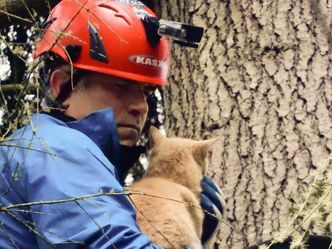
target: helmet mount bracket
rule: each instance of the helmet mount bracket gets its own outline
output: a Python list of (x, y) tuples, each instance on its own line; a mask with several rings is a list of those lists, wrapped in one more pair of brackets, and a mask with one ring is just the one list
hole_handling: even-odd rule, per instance
[(200, 41), (203, 35), (204, 29), (201, 27), (196, 26), (178, 22), (170, 21), (147, 15), (144, 15), (141, 19), (143, 23), (149, 43), (154, 47), (158, 44), (159, 40), (160, 40), (161, 36), (165, 36), (173, 40), (177, 44), (188, 47), (197, 48)]

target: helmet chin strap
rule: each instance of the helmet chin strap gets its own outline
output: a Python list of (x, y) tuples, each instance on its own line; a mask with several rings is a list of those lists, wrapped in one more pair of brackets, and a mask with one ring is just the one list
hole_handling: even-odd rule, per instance
[(147, 36), (148, 41), (153, 47), (157, 46), (161, 36), (165, 36), (173, 40), (177, 44), (188, 47), (197, 48), (199, 43), (201, 40), (204, 30), (202, 27), (171, 21), (156, 18), (148, 15), (145, 15), (141, 17)]

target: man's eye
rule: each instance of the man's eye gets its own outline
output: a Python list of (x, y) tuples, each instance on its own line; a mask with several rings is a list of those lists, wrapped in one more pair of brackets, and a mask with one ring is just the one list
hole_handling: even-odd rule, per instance
[(115, 82), (115, 86), (117, 86), (119, 88), (127, 88), (129, 85), (128, 84), (116, 83)]

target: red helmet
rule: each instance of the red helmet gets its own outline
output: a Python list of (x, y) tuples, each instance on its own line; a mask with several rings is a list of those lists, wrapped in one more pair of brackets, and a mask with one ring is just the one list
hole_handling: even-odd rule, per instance
[(67, 62), (72, 62), (74, 67), (115, 76), (153, 85), (166, 85), (169, 68), (170, 55), (168, 41), (163, 37), (158, 37), (157, 42), (154, 43), (148, 40), (148, 31), (143, 22), (144, 16), (155, 17), (157, 16), (141, 2), (133, 0), (62, 0), (52, 11), (44, 25), (44, 32), (40, 40), (37, 44), (36, 50), (33, 56), (37, 57), (48, 52), (52, 52), (59, 56)]

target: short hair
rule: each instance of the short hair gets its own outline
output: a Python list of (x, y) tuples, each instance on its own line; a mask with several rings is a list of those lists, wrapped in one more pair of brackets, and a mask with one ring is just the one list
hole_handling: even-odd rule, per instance
[(39, 70), (39, 76), (41, 83), (41, 100), (40, 105), (43, 110), (47, 110), (50, 112), (63, 112), (64, 108), (63, 103), (68, 97), (70, 93), (80, 80), (86, 71), (84, 70), (72, 68), (72, 76), (62, 87), (60, 92), (58, 96), (53, 96), (52, 91), (52, 87), (50, 83), (50, 79), (52, 74), (54, 70), (61, 66), (66, 65), (70, 65), (70, 64), (54, 53), (50, 52), (42, 56), (42, 64)]

